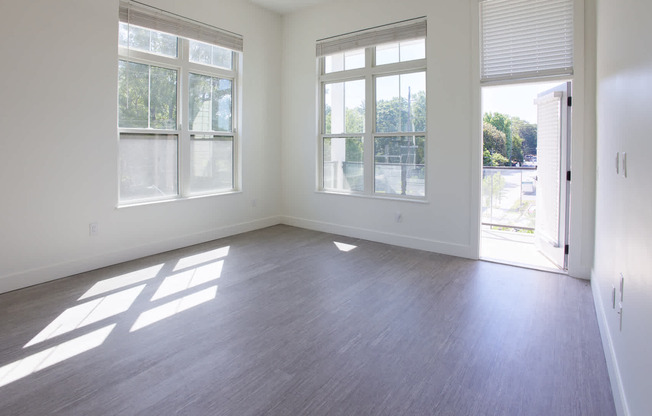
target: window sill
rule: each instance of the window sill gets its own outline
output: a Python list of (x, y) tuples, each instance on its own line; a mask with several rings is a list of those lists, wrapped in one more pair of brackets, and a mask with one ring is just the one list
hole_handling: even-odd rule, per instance
[(116, 209), (120, 209), (161, 204), (176, 203), (185, 201), (218, 197), (237, 194), (242, 194), (242, 190), (234, 190), (230, 191), (217, 193), (194, 195), (182, 197), (178, 197), (170, 199), (157, 200), (145, 201), (137, 201), (132, 203), (120, 204), (116, 206)]
[(332, 190), (316, 190), (315, 193), (320, 194), (332, 195), (350, 197), (367, 199), (378, 200), (383, 200), (403, 202), (422, 204), (429, 204), (430, 202), (424, 197), (405, 197), (390, 195), (375, 194), (371, 195), (371, 194), (354, 193), (340, 192)]

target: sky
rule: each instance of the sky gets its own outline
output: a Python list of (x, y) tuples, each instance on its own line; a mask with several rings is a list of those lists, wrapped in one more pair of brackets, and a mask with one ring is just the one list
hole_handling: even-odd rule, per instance
[(551, 83), (540, 83), (485, 87), (482, 90), (482, 114), (489, 112), (498, 112), (518, 117), (531, 123), (537, 123), (537, 108), (534, 101), (538, 94), (554, 87), (562, 83), (558, 81)]

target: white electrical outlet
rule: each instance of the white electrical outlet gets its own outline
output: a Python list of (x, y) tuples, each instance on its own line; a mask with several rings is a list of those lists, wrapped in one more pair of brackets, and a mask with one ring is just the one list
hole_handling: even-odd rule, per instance
[(99, 232), (98, 222), (94, 222), (89, 224), (89, 236), (97, 236)]

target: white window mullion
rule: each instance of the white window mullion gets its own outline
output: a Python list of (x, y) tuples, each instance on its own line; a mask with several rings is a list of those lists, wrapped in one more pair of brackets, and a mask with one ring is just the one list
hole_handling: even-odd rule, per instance
[(179, 100), (178, 110), (179, 126), (179, 182), (180, 194), (183, 198), (188, 196), (190, 172), (190, 139), (188, 121), (189, 123), (189, 74), (187, 62), (187, 58), (189, 53), (188, 40), (179, 38), (179, 51), (181, 63), (181, 67), (179, 71), (178, 92)]
[(151, 75), (152, 70), (151, 66), (148, 66), (148, 101), (147, 124), (148, 128), (151, 128), (151, 98), (152, 92), (151, 83), (151, 79), (152, 73)]
[(367, 73), (365, 77), (365, 132), (363, 141), (364, 181), (364, 193), (371, 195), (374, 193), (374, 144), (373, 134), (375, 131), (375, 98), (374, 77), (372, 71), (368, 70), (373, 67), (375, 48), (366, 48), (365, 58), (366, 62)]
[(231, 106), (232, 116), (231, 121), (233, 142), (232, 167), (232, 184), (234, 192), (242, 189), (242, 185), (241, 180), (242, 176), (242, 162), (240, 157), (241, 151), (239, 137), (238, 121), (240, 116), (239, 111), (239, 84), (240, 78), (235, 75), (239, 72), (239, 61), (236, 59), (233, 60), (233, 69), (235, 72), (232, 79), (232, 101)]

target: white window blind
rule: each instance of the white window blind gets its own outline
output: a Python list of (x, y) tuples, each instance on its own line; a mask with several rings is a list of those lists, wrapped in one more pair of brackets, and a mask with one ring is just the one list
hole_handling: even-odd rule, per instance
[(481, 82), (486, 82), (523, 79), (573, 74), (573, 0), (486, 0), (480, 3), (481, 37)]
[(333, 37), (318, 40), (316, 44), (316, 53), (317, 57), (324, 56), (340, 52), (368, 47), (382, 44), (422, 38), (426, 38), (426, 22), (425, 18), (416, 18), (393, 24), (380, 26)]
[(242, 36), (225, 30), (190, 19), (156, 8), (134, 1), (121, 1), (119, 8), (119, 18), (122, 22), (163, 32), (216, 45), (236, 51), (243, 52), (243, 40)]

